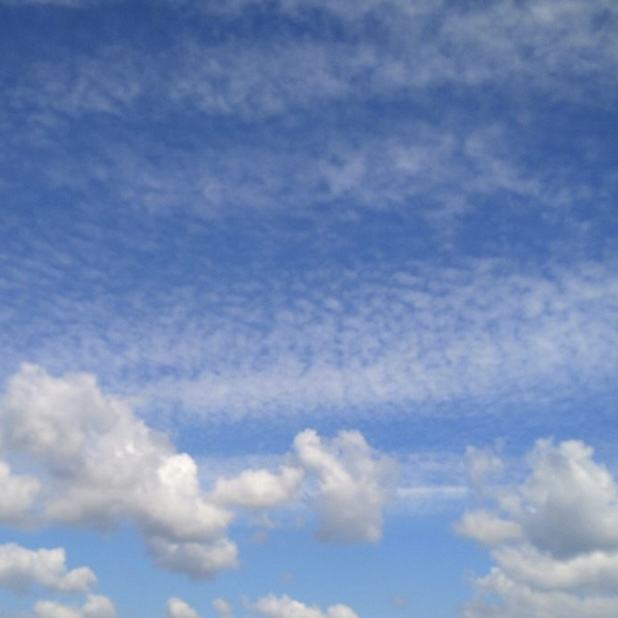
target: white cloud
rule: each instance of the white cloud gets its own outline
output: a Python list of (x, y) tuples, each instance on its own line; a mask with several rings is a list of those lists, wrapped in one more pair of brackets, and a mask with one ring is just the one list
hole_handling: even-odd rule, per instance
[(36, 585), (58, 592), (85, 592), (97, 581), (94, 574), (89, 568), (83, 567), (67, 571), (65, 552), (64, 548), (30, 550), (15, 544), (0, 545), (0, 586), (18, 592), (25, 592)]
[[(393, 461), (372, 449), (358, 431), (344, 431), (331, 440), (322, 440), (313, 429), (302, 432), (294, 438), (294, 452), (279, 457), (277, 474), (264, 467), (243, 469), (235, 477), (215, 475), (210, 493), (200, 487), (198, 466), (190, 455), (175, 452), (165, 435), (152, 429), (135, 416), (127, 402), (103, 395), (93, 377), (82, 373), (55, 378), (37, 366), (26, 365), (8, 381), (6, 393), (0, 401), (1, 435), (3, 450), (37, 472), (37, 479), (28, 477), (26, 486), (45, 489), (22, 505), (21, 511), (30, 508), (29, 517), (41, 526), (58, 524), (105, 528), (128, 522), (135, 525), (144, 538), (148, 553), (160, 567), (196, 578), (209, 577), (238, 565), (237, 546), (225, 536), (234, 514), (220, 506), (224, 504), (247, 510), (300, 507), (303, 501), (319, 515), (318, 535), (322, 540), (338, 542), (376, 541), (381, 537), (384, 505), (395, 495)], [(13, 484), (20, 476), (6, 476)]]
[(4, 524), (23, 525), (28, 522), (30, 511), (41, 489), (41, 484), (37, 479), (31, 476), (21, 475), (12, 475), (10, 466), (0, 460), (0, 494), (3, 497), (0, 503), (0, 523)]
[(153, 536), (147, 538), (147, 547), (150, 554), (158, 565), (169, 570), (185, 574), (194, 579), (206, 577), (211, 577), (221, 571), (236, 568), (238, 564), (238, 553), (236, 545), (228, 539), (224, 538), (206, 543), (186, 542), (175, 542), (163, 537)]
[(599, 550), (618, 550), (618, 488), (612, 476), (606, 468), (592, 460), (593, 449), (578, 441), (563, 442), (557, 447), (550, 441), (539, 441), (530, 457), (532, 473), (521, 489), (521, 496), (510, 508), (521, 524), (527, 536), (534, 545), (558, 558), (566, 558)]
[[(505, 0), (469, 10), (449, 10), (441, 3), (376, 2), (364, 3), (312, 2), (279, 3), (272, 11), (292, 17), (302, 28), (310, 8), (320, 8), (325, 19), (330, 19), (346, 32), (358, 34), (356, 39), (314, 37), (293, 38), (285, 32), (274, 40), (257, 36), (253, 39), (210, 42), (208, 46), (191, 37), (178, 37), (159, 61), (160, 76), (144, 69), (144, 60), (136, 49), (104, 49), (102, 56), (108, 55), (108, 65), (99, 57), (67, 73), (53, 86), (39, 90), (55, 96), (58, 108), (78, 112), (87, 110), (102, 98), (122, 100), (122, 84), (132, 93), (148, 94), (148, 85), (160, 100), (159, 105), (189, 105), (203, 113), (238, 115), (248, 117), (276, 115), (324, 101), (338, 101), (353, 97), (402, 92), (406, 88), (422, 89), (436, 84), (455, 83), (475, 86), (490, 83), (539, 90), (561, 98), (581, 97), (587, 89), (575, 78), (589, 76), (611, 89), (611, 68), (618, 51), (610, 36), (611, 28), (595, 26), (602, 14), (615, 15), (615, 6), (608, 0), (562, 3), (559, 9), (549, 0), (521, 5)], [(223, 10), (235, 12), (250, 24), (249, 2), (225, 2), (225, 9), (208, 4), (201, 19), (211, 19)], [(438, 19), (442, 26), (431, 39), (419, 35)], [(87, 3), (76, 0), (54, 0), (76, 6)], [(374, 30), (390, 34), (380, 41), (372, 34)], [(366, 28), (368, 17), (375, 29)], [(118, 54), (109, 63), (109, 54)], [(199, 20), (199, 12), (190, 15)]]
[(96, 595), (90, 595), (85, 603), (81, 606), (67, 605), (49, 601), (41, 601), (37, 602), (34, 608), (34, 613), (37, 618), (115, 618), (116, 612), (113, 603), (105, 597)]
[(131, 520), (140, 529), (158, 563), (174, 570), (186, 571), (193, 577), (205, 576), (236, 565), (236, 547), (224, 537), (233, 515), (209, 501), (199, 487), (196, 464), (189, 455), (176, 453), (164, 435), (149, 428), (135, 416), (127, 403), (102, 395), (93, 377), (81, 373), (55, 379), (38, 367), (27, 365), (9, 381), (6, 394), (0, 403), (2, 442), (5, 450), (30, 457), (41, 469), (47, 486), (41, 510), (43, 523), (59, 523), (100, 527)]
[[(560, 11), (547, 2), (534, 2), (535, 8), (503, 0), (476, 10), (448, 10), (440, 3), (411, 4), (399, 2), (379, 3), (278, 3), (272, 10), (293, 15), (301, 28), (309, 7), (320, 6), (325, 17), (356, 36), (339, 41), (321, 37), (248, 37), (207, 42), (177, 35), (153, 68), (151, 56), (141, 53), (135, 46), (97, 45), (86, 58), (72, 52), (61, 58), (41, 58), (36, 68), (26, 66), (5, 93), (13, 108), (32, 115), (33, 133), (41, 134), (41, 112), (52, 129), (44, 141), (52, 145), (59, 125), (88, 113), (130, 117), (142, 101), (150, 96), (160, 114), (185, 112), (188, 107), (204, 116), (232, 116), (247, 121), (315, 109), (329, 102), (408, 96), (411, 88), (421, 93), (432, 86), (494, 84), (504, 88), (532, 89), (557, 98), (585, 98), (588, 104), (614, 99), (613, 69), (618, 53), (609, 28), (594, 27), (602, 14), (613, 15), (616, 8), (608, 1), (562, 3)], [(108, 143), (98, 145), (92, 160), (60, 153), (42, 169), (51, 184), (82, 189), (85, 182), (104, 182), (124, 202), (154, 211), (182, 208), (214, 215), (230, 208), (305, 204), (308, 196), (337, 201), (344, 197), (364, 208), (406, 207), (412, 198), (433, 191), (440, 201), (463, 204), (479, 194), (504, 190), (555, 205), (563, 180), (520, 165), (495, 125), (465, 132), (447, 127), (431, 127), (416, 123), (404, 126), (403, 137), (379, 139), (365, 134), (362, 142), (329, 144), (327, 155), (289, 149), (282, 157), (279, 142), (273, 147), (202, 148), (199, 155), (151, 142), (142, 151), (137, 145), (117, 147), (112, 154)], [(378, 41), (363, 23), (369, 14), (378, 31), (392, 33)], [(432, 38), (420, 34), (437, 22), (442, 25)], [(248, 3), (240, 3), (234, 8), (241, 16)], [(23, 141), (23, 125), (17, 138)]]
[(463, 535), (474, 539), (487, 546), (492, 546), (508, 540), (520, 538), (522, 535), (521, 526), (515, 522), (498, 517), (494, 513), (483, 510), (475, 510), (464, 514), (461, 519), (456, 525), (457, 532)]
[(278, 475), (274, 474), (267, 470), (245, 470), (237, 477), (230, 479), (218, 479), (213, 492), (214, 499), (220, 503), (255, 508), (269, 508), (290, 501), (297, 495), (304, 473), (301, 469), (288, 466), (282, 466)]
[(614, 618), (618, 609), (618, 599), (612, 597), (584, 596), (558, 591), (540, 591), (535, 587), (527, 586), (509, 578), (499, 571), (493, 571), (490, 575), (476, 583), (479, 595), (487, 595), (486, 599), (498, 597), (498, 602), (489, 602), (485, 600), (475, 600), (468, 604), (464, 611), (464, 618), (519, 618), (523, 616), (535, 618), (597, 618)]
[(511, 487), (492, 488), (492, 492), (499, 505), (492, 510), (483, 508), (466, 513), (456, 526), (459, 533), (476, 539), (489, 547), (495, 564), (487, 575), (476, 580), (477, 598), (467, 606), (466, 616), (470, 618), (498, 616), (507, 618), (521, 616), (572, 618), (583, 616), (611, 618), (618, 607), (618, 540), (616, 534), (618, 522), (618, 487), (608, 469), (593, 460), (593, 450), (579, 441), (566, 441), (557, 445), (548, 440), (539, 440), (528, 458), (530, 473), (522, 484)]
[(375, 541), (380, 539), (382, 531), (382, 508), (391, 497), (394, 490), (393, 480), (394, 462), (371, 448), (358, 431), (342, 431), (333, 440), (323, 440), (312, 430), (306, 430), (295, 436), (294, 445), (300, 462), (317, 480), (318, 491), (309, 497), (310, 504), (316, 509), (320, 519), (318, 535), (322, 540), (338, 542)]
[(357, 618), (357, 614), (348, 607), (340, 604), (334, 605), (323, 611), (319, 608), (315, 606), (308, 606), (301, 602), (292, 599), (285, 595), (281, 597), (277, 597), (270, 595), (260, 599), (252, 606), (255, 611), (269, 618)]
[(165, 618), (199, 618), (199, 614), (185, 602), (179, 598), (173, 597), (167, 601)]

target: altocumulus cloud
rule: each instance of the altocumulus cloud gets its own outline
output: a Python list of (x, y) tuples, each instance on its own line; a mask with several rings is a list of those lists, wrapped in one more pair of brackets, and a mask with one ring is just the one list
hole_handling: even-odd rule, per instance
[(111, 600), (104, 596), (94, 594), (90, 591), (96, 582), (96, 577), (90, 568), (84, 567), (67, 570), (65, 549), (61, 548), (31, 550), (13, 543), (0, 545), (0, 588), (22, 595), (42, 592), (86, 597), (81, 604), (74, 602), (69, 604), (48, 600), (40, 600), (36, 602), (31, 613), (18, 614), (24, 618), (114, 618), (116, 614), (115, 607)]
[(287, 466), (282, 466), (278, 475), (264, 469), (252, 470), (245, 470), (237, 477), (230, 479), (221, 478), (217, 480), (213, 493), (214, 499), (224, 504), (255, 508), (268, 508), (290, 501), (295, 498), (304, 475), (303, 469)]
[(609, 618), (618, 613), (618, 487), (609, 471), (594, 460), (592, 449), (580, 441), (568, 441), (557, 444), (549, 440), (539, 440), (528, 457), (529, 474), (522, 484), (509, 487), (493, 487), (484, 498), (493, 497), (494, 506), (467, 511), (455, 526), (459, 533), (477, 540), (489, 548), (495, 564), (487, 575), (476, 580), (477, 598), (469, 603), (465, 612), (466, 618), (533, 616), (537, 618), (576, 618), (580, 617)]

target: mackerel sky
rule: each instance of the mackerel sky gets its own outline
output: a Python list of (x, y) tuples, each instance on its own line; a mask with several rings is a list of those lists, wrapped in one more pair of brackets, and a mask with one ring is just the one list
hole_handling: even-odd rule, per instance
[(0, 0), (0, 618), (615, 618), (618, 612), (618, 4), (609, 0)]

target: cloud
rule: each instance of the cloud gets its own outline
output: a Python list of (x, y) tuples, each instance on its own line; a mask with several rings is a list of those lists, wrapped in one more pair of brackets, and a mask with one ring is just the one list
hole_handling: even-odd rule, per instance
[[(359, 431), (341, 431), (333, 439), (322, 439), (314, 429), (306, 429), (295, 436), (293, 443), (293, 452), (279, 457), (287, 463), (279, 466), (279, 473), (275, 474), (264, 468), (247, 468), (232, 478), (217, 478), (211, 495), (217, 503), (252, 509), (271, 509), (277, 507), (300, 507), (301, 501), (317, 514), (319, 520), (318, 539), (329, 542), (376, 542), (381, 536), (383, 520), (383, 507), (395, 498), (395, 461), (372, 448)], [(253, 520), (257, 524), (272, 525), (269, 520)]]
[(218, 618), (233, 618), (233, 613), (231, 604), (226, 599), (220, 598), (213, 599), (212, 606), (217, 614)]
[(273, 594), (260, 599), (253, 605), (253, 609), (258, 613), (269, 618), (357, 618), (357, 614), (348, 607), (340, 604), (331, 606), (325, 612), (314, 606), (308, 606), (301, 602), (292, 599), (285, 595), (276, 598)]
[[(126, 401), (103, 394), (92, 375), (76, 373), (54, 378), (39, 366), (25, 365), (8, 381), (5, 394), (0, 398), (0, 442), (3, 453), (23, 463), (36, 477), (13, 476), (5, 465), (5, 485), (33, 490), (17, 509), (39, 527), (59, 524), (103, 529), (130, 522), (142, 533), (148, 553), (158, 566), (199, 579), (238, 566), (238, 547), (226, 536), (234, 514), (221, 506), (228, 505), (241, 512), (301, 505), (301, 496), (319, 516), (318, 536), (323, 540), (337, 542), (377, 541), (382, 533), (382, 508), (394, 494), (393, 476), (394, 462), (371, 448), (358, 431), (341, 432), (334, 439), (324, 440), (312, 429), (297, 434), (292, 452), (273, 459), (278, 468), (277, 474), (264, 467), (242, 469), (236, 476), (215, 474), (211, 492), (201, 489), (197, 463), (186, 453), (177, 453), (165, 435), (145, 425)], [(7, 581), (19, 584), (30, 564), (53, 564), (58, 572), (65, 558), (61, 550), (31, 554), (16, 547), (6, 546), (6, 559), (12, 555), (15, 564), (25, 564), (21, 571), (7, 570)], [(89, 570), (69, 572), (55, 587), (78, 588)]]
[(187, 542), (175, 542), (160, 536), (147, 537), (147, 548), (149, 553), (158, 565), (172, 571), (185, 574), (194, 579), (199, 579), (205, 577), (210, 577), (221, 571), (236, 568), (238, 564), (238, 551), (236, 545), (229, 540), (224, 538), (207, 543)]
[(266, 470), (245, 470), (237, 477), (230, 479), (218, 479), (213, 492), (213, 499), (219, 503), (254, 508), (269, 508), (292, 500), (297, 495), (304, 473), (302, 469), (282, 465), (278, 476)]
[(12, 475), (10, 466), (0, 460), (0, 495), (4, 496), (0, 504), (0, 523), (12, 525), (23, 525), (28, 522), (30, 511), (41, 489), (41, 484), (37, 479), (31, 476), (21, 475)]
[(528, 457), (529, 475), (520, 485), (492, 489), (497, 506), (491, 510), (483, 508), (467, 512), (455, 527), (459, 533), (474, 538), (489, 547), (495, 564), (486, 576), (478, 578), (475, 583), (477, 598), (468, 605), (465, 615), (470, 618), (490, 616), (513, 617), (527, 615), (542, 617), (573, 618), (582, 615), (607, 618), (614, 615), (617, 607), (618, 581), (618, 487), (609, 471), (602, 465), (594, 461), (592, 449), (579, 441), (566, 441), (556, 445), (550, 440), (539, 440)]
[[(532, 473), (522, 488), (520, 501), (513, 504), (511, 508), (520, 522), (527, 536), (535, 546), (559, 559), (571, 557), (600, 550), (618, 550), (618, 488), (610, 472), (603, 466), (593, 461), (593, 449), (578, 441), (563, 442), (557, 447), (550, 441), (539, 441), (530, 456), (529, 461)], [(528, 504), (534, 508), (525, 508)]]
[(309, 496), (309, 504), (316, 509), (320, 519), (318, 537), (325, 541), (338, 542), (379, 541), (382, 531), (382, 507), (392, 497), (394, 462), (372, 449), (358, 431), (342, 431), (333, 440), (323, 440), (312, 430), (306, 430), (295, 436), (294, 446), (300, 462), (317, 480), (317, 491)]
[[(98, 214), (118, 203), (131, 230), (150, 229), (153, 235), (108, 229), (127, 251), (113, 291), (104, 284), (106, 269), (90, 256), (107, 254), (95, 216), (70, 222), (73, 234), (51, 233), (64, 241), (56, 244), (38, 229), (5, 276), (26, 294), (11, 294), (5, 309), (20, 326), (1, 334), (4, 372), (13, 372), (16, 360), (27, 358), (54, 371), (88, 370), (126, 394), (148, 396), (146, 404), (226, 417), (272, 410), (360, 409), (386, 403), (409, 410), (468, 397), (502, 402), (502, 391), (559, 395), (570, 383), (568, 372), (597, 380), (616, 374), (616, 351), (611, 294), (587, 299), (588, 272), (552, 272), (543, 278), (488, 271), (488, 263), (464, 264), (457, 276), (448, 269), (422, 269), (422, 277), (401, 286), (398, 275), (419, 272), (419, 263), (400, 264), (401, 273), (378, 271), (378, 281), (366, 281), (362, 264), (353, 266), (357, 293), (346, 291), (346, 275), (309, 269), (304, 277), (280, 265), (262, 281), (253, 274), (273, 263), (259, 257), (294, 245), (294, 233), (278, 216), (299, 217), (315, 241), (305, 246), (310, 255), (358, 255), (345, 243), (374, 229), (372, 212), (395, 211), (407, 230), (423, 230), (404, 246), (440, 247), (456, 263), (461, 239), (478, 238), (466, 223), (487, 221), (489, 255), (504, 255), (535, 225), (542, 253), (559, 237), (562, 251), (596, 255), (599, 245), (589, 232), (612, 218), (611, 206), (603, 216), (583, 217), (581, 203), (592, 209), (615, 193), (610, 174), (595, 171), (577, 155), (548, 164), (535, 130), (497, 116), (468, 119), (476, 97), (513, 87), (525, 102), (531, 90), (553, 97), (584, 97), (589, 106), (615, 97), (614, 69), (618, 52), (612, 32), (616, 9), (611, 1), (514, 3), (504, 0), (453, 11), (436, 2), (343, 2), (227, 3), (187, 12), (176, 3), (156, 10), (173, 11), (180, 27), (168, 32), (166, 52), (151, 55), (147, 42), (116, 38), (113, 46), (93, 32), (93, 43), (83, 55), (58, 38), (51, 57), (14, 54), (18, 65), (3, 91), (13, 144), (6, 147), (20, 169), (35, 164), (36, 172), (6, 178), (11, 200), (21, 193), (11, 183), (39, 178), (43, 196), (53, 190), (74, 192)], [(209, 274), (189, 292), (180, 284), (159, 291), (142, 267), (139, 285), (129, 279), (170, 219), (169, 212), (201, 214), (201, 228), (191, 215), (183, 236), (190, 244), (193, 224), (234, 245), (238, 228), (255, 227), (256, 268), (230, 285)], [(218, 272), (220, 257), (203, 243), (192, 253), (203, 273)], [(71, 275), (87, 262), (87, 283), (101, 291), (85, 301)], [(453, 85), (462, 101), (439, 107), (435, 87)], [(192, 36), (188, 20), (226, 34), (213, 40)], [(587, 131), (565, 150), (605, 148)], [(334, 312), (316, 292), (336, 278), (331, 295), (341, 302)], [(615, 287), (615, 268), (607, 264), (596, 291)], [(172, 278), (182, 267), (178, 252), (165, 242), (156, 251), (170, 249)], [(60, 281), (41, 298), (31, 299), (36, 282)], [(209, 131), (221, 116), (243, 131)], [(67, 269), (67, 260), (79, 244), (90, 248)], [(388, 114), (392, 101), (397, 109), (419, 109), (420, 114)], [(360, 118), (341, 122), (337, 105)], [(183, 136), (178, 117), (197, 123)], [(256, 24), (272, 15), (277, 26), (266, 30)], [(142, 128), (139, 141), (126, 138), (137, 122)], [(377, 123), (362, 108), (384, 109)], [(83, 121), (89, 137), (74, 146)], [(306, 301), (293, 306), (283, 289)], [(514, 249), (515, 270), (527, 259)], [(527, 103), (513, 109), (529, 119)], [(114, 8), (104, 7), (107, 18), (114, 24)], [(264, 116), (274, 123), (271, 135), (263, 124)], [(71, 311), (77, 296), (84, 312)], [(31, 258), (44, 247), (45, 261)], [(200, 131), (208, 131), (209, 140), (195, 139)], [(17, 220), (25, 230), (33, 221)]]
[(49, 601), (41, 601), (37, 602), (34, 608), (34, 614), (36, 618), (115, 618), (116, 612), (113, 603), (105, 597), (96, 595), (90, 595), (85, 603), (81, 606), (67, 605)]
[(522, 536), (521, 526), (515, 522), (498, 517), (494, 513), (483, 510), (477, 510), (465, 513), (457, 524), (456, 529), (460, 534), (474, 539), (487, 546), (492, 546), (508, 540), (517, 539)]
[(36, 585), (58, 592), (85, 592), (97, 581), (94, 574), (89, 568), (83, 567), (68, 571), (65, 562), (66, 557), (64, 548), (30, 550), (15, 544), (0, 545), (0, 586), (21, 593), (26, 592)]
[[(251, 35), (239, 37), (212, 2), (201, 12), (170, 5), (180, 22), (217, 23), (228, 36), (210, 40), (189, 35), (188, 28), (176, 28), (164, 53), (157, 54), (155, 70), (152, 55), (120, 35), (114, 45), (104, 44), (93, 33), (93, 45), (86, 56), (61, 45), (55, 56), (26, 60), (7, 83), (4, 95), (13, 113), (20, 114), (19, 132), (10, 132), (25, 160), (53, 152), (38, 171), (52, 187), (82, 191), (93, 183), (113, 193), (113, 200), (154, 212), (191, 211), (210, 217), (262, 207), (310, 212), (307, 204), (326, 201), (336, 205), (345, 197), (357, 209), (407, 208), (414, 199), (414, 211), (453, 210), (484, 195), (505, 191), (551, 205), (579, 175), (575, 165), (557, 175), (534, 169), (529, 162), (530, 147), (524, 147), (525, 157), (516, 156), (518, 137), (504, 123), (469, 128), (468, 122), (437, 123), (393, 119), (380, 135), (380, 123), (360, 135), (339, 123), (337, 142), (311, 127), (312, 136), (298, 135), (298, 115), (336, 116), (338, 104), (350, 110), (367, 104), (406, 100), (413, 108), (434, 108), (437, 91), (449, 86), (474, 101), (481, 84), (569, 100), (585, 100), (588, 105), (612, 100), (616, 92), (612, 73), (618, 54), (610, 25), (617, 11), (611, 2), (570, 2), (559, 11), (546, 1), (520, 5), (504, 0), (477, 9), (449, 10), (440, 3), (414, 4), (396, 2), (363, 4), (308, 2), (258, 4), (241, 2), (227, 8)], [(190, 114), (198, 122), (225, 116), (251, 126), (265, 118), (285, 120), (277, 132), (286, 131), (290, 138), (284, 147), (280, 138), (264, 141), (263, 133), (238, 143), (227, 133), (225, 143), (181, 148), (158, 137), (128, 145), (123, 132), (102, 135), (92, 127), (87, 151), (71, 149), (66, 139), (75, 123), (89, 115), (96, 118), (112, 116), (122, 124), (142, 117), (146, 101), (154, 111), (155, 121)], [(330, 36), (309, 17), (317, 12), (331, 32), (341, 31), (341, 36)], [(279, 25), (267, 34), (259, 26), (260, 16)], [(432, 192), (429, 208), (422, 200)], [(33, 133), (31, 140), (24, 140), (24, 131)], [(294, 129), (285, 129), (292, 115)]]
[(173, 597), (167, 601), (165, 618), (199, 618), (199, 614), (185, 602), (178, 598)]
[(0, 404), (2, 446), (5, 451), (28, 457), (39, 467), (46, 482), (46, 491), (41, 507), (41, 524), (57, 523), (95, 527), (109, 527), (124, 521), (132, 521), (144, 535), (149, 549), (159, 564), (198, 577), (236, 566), (236, 547), (224, 537), (233, 515), (209, 501), (199, 487), (196, 464), (190, 456), (176, 452), (164, 435), (149, 428), (135, 416), (127, 403), (102, 395), (92, 375), (78, 374), (54, 379), (38, 366), (26, 365), (8, 383), (7, 391)]
[[(295, 279), (291, 272), (280, 273), (280, 283), (238, 280), (233, 283), (215, 282), (212, 289), (197, 289), (189, 295), (180, 287), (162, 292), (151, 286), (135, 293), (131, 310), (119, 310), (100, 331), (81, 318), (71, 319), (54, 300), (47, 317), (37, 316), (23, 327), (37, 343), (27, 347), (16, 341), (6, 343), (7, 358), (28, 357), (58, 373), (77, 368), (96, 373), (103, 382), (129, 396), (140, 398), (140, 410), (160, 420), (172, 409), (225, 422), (254, 417), (338, 414), (366, 415), (380, 405), (380, 414), (396, 413), (411, 416), (430, 410), (443, 415), (448, 403), (466, 401), (470, 410), (488, 405), (501, 410), (514, 401), (565, 403), (586, 388), (601, 397), (611, 393), (612, 379), (618, 366), (615, 305), (612, 293), (618, 286), (612, 269), (590, 264), (572, 269), (554, 269), (546, 274), (516, 272), (505, 263), (479, 260), (451, 268), (430, 267), (412, 262), (391, 268), (377, 266), (372, 273), (314, 270)], [(111, 309), (102, 301), (88, 310), (103, 316)], [(43, 338), (41, 329), (56, 333)]]

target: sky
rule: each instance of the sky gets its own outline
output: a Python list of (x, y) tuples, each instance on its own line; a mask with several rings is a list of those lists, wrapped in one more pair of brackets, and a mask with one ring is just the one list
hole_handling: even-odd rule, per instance
[(614, 618), (618, 613), (618, 101), (618, 5), (610, 0), (0, 0), (0, 618)]

